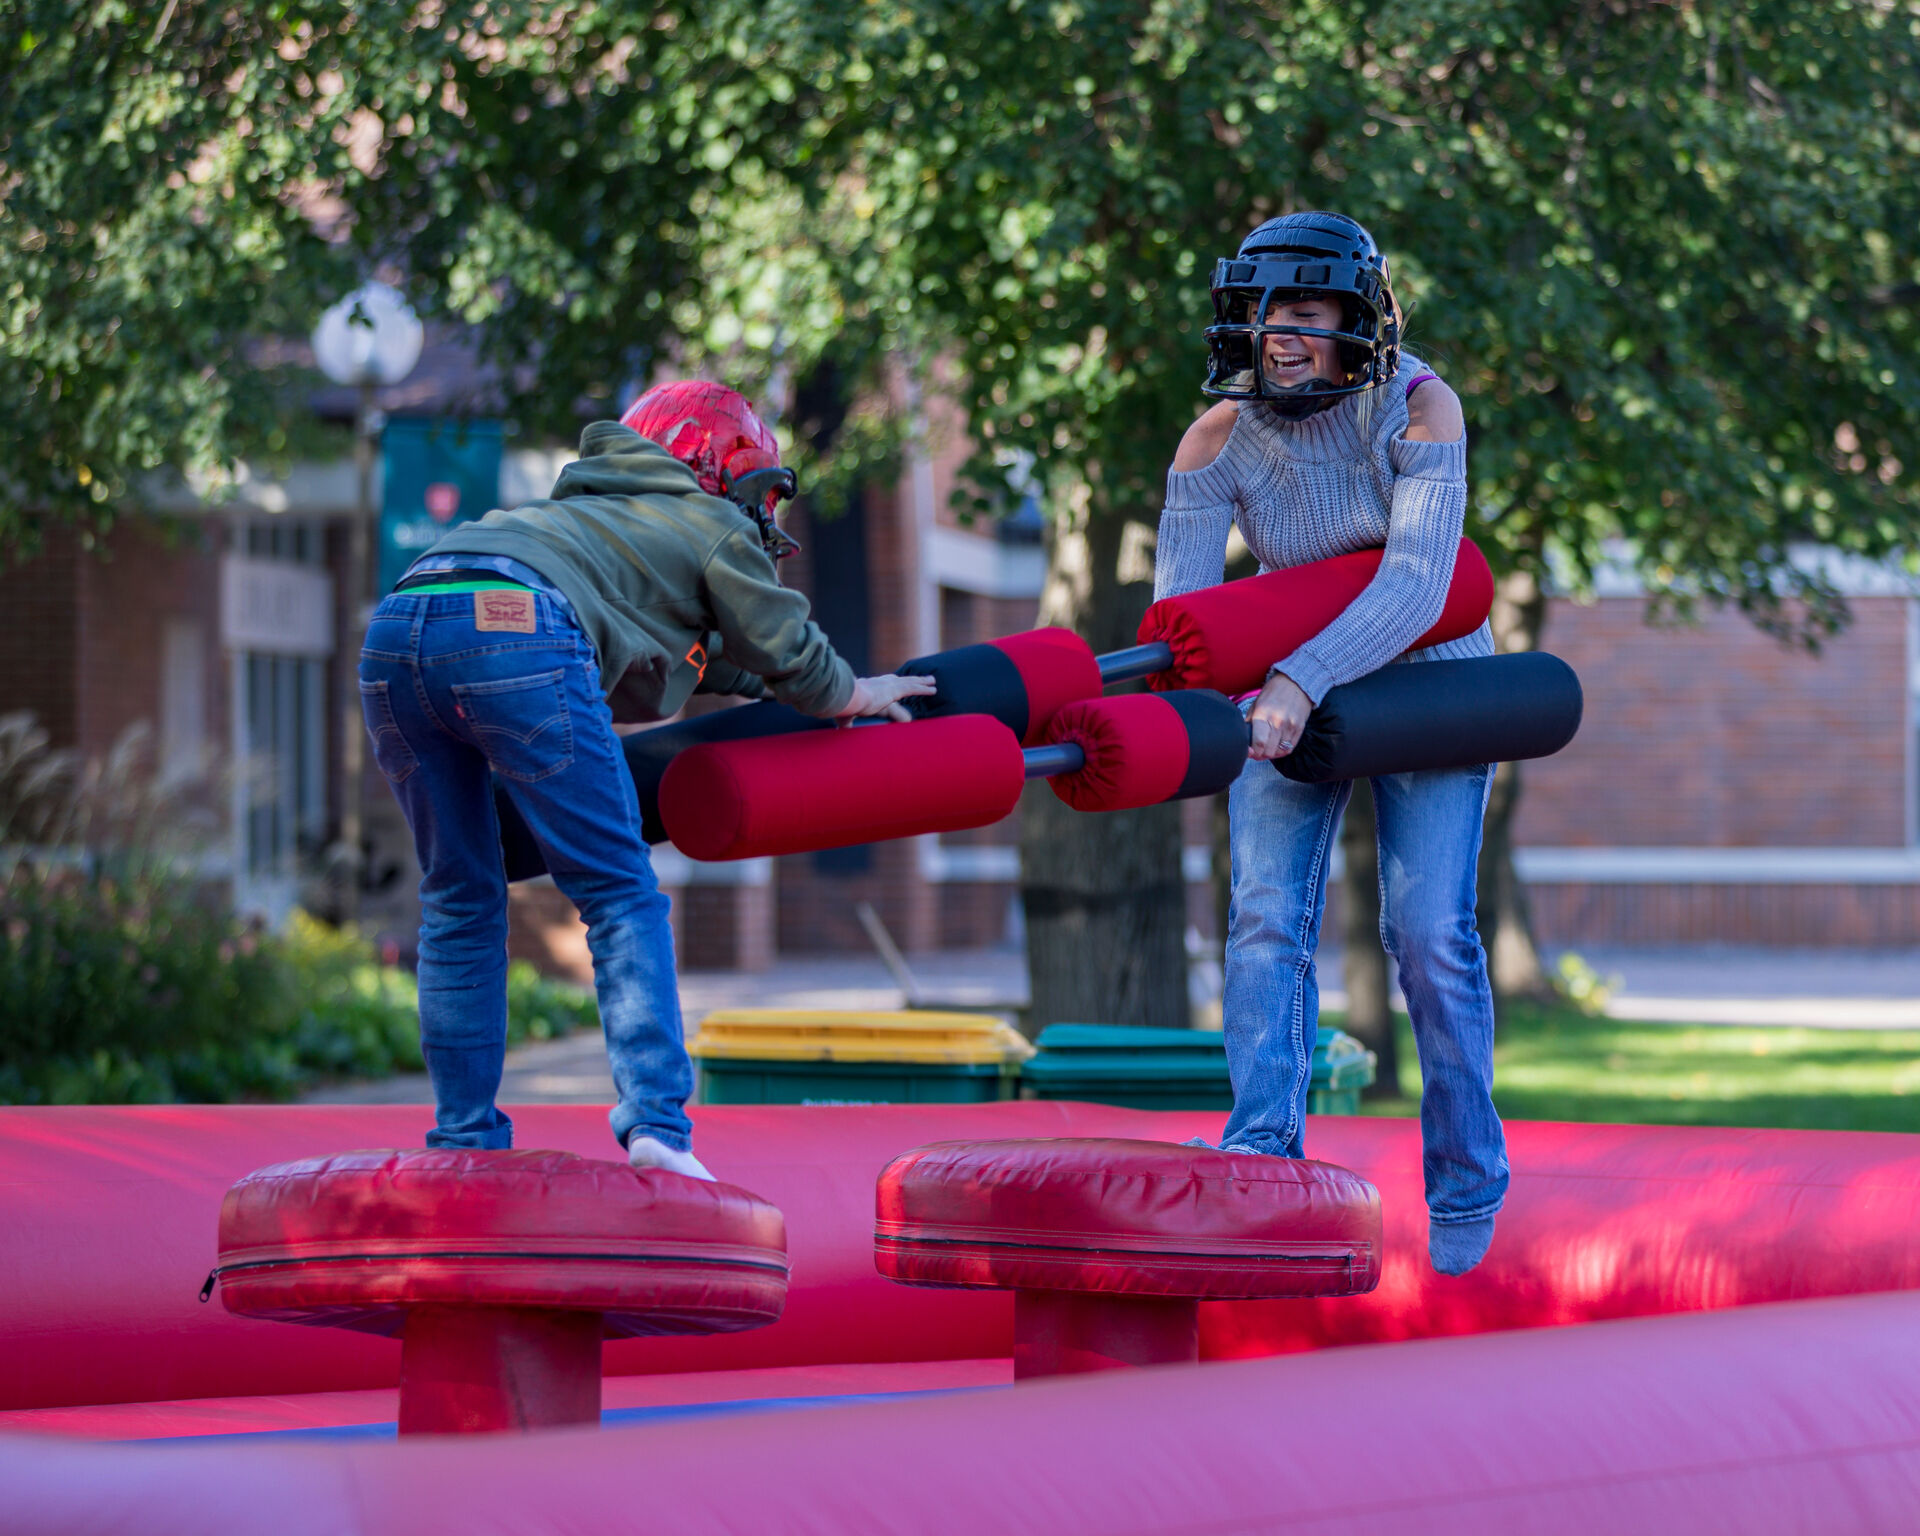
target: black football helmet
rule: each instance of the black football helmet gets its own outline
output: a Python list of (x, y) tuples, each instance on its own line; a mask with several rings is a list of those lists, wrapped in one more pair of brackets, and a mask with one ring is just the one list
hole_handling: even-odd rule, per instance
[[(1400, 357), (1399, 323), (1384, 259), (1368, 230), (1347, 216), (1310, 210), (1269, 219), (1245, 238), (1236, 257), (1217, 262), (1210, 288), (1216, 322), (1205, 330), (1210, 365), (1202, 392), (1213, 398), (1263, 401), (1286, 419), (1302, 419), (1326, 409), (1341, 398), (1380, 386), (1396, 376)], [(1273, 334), (1333, 337), (1346, 382), (1315, 379), (1291, 388), (1268, 382), (1260, 362), (1265, 339)], [(1273, 304), (1311, 295), (1337, 300), (1343, 315), (1338, 331), (1265, 322)]]

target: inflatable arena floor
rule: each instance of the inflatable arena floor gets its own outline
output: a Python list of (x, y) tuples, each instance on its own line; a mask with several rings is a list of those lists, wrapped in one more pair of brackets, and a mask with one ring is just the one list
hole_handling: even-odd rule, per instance
[[(1296, 1266), (1288, 1295), (1212, 1299), (1227, 1248), (1299, 1266), (1299, 1249), (1220, 1229), (1188, 1196), (1162, 1198), (1121, 1159), (1071, 1192), (1089, 1216), (1009, 1237), (981, 1157), (1038, 1138), (1172, 1144), (1219, 1134), (1220, 1114), (1015, 1101), (973, 1105), (698, 1108), (696, 1145), (723, 1185), (728, 1248), (681, 1252), (733, 1276), (677, 1279), (677, 1336), (589, 1338), (599, 1361), (598, 1422), (515, 1434), (404, 1433), (401, 1328), (318, 1289), (243, 1300), (279, 1260), (210, 1277), (239, 1218), (222, 1201), (253, 1171), (351, 1150), (419, 1146), (423, 1112), (410, 1106), (0, 1109), (0, 1529), (14, 1536), (78, 1533), (723, 1532), (1895, 1532), (1920, 1526), (1920, 1185), (1920, 1139), (1876, 1134), (1511, 1123), (1512, 1191), (1488, 1259), (1460, 1279), (1429, 1268), (1417, 1124), (1400, 1120), (1317, 1118), (1308, 1147), (1345, 1179), (1287, 1188), (1291, 1222), (1312, 1222), (1320, 1282)], [(1033, 1334), (1072, 1320), (1029, 1304), (1035, 1292), (1108, 1291), (1107, 1270), (1147, 1273), (1119, 1209), (1156, 1236), (1152, 1328), (1186, 1315), (1191, 1362), (1113, 1369), (1035, 1359)], [(615, 1152), (599, 1108), (515, 1108), (518, 1143), (604, 1162)], [(785, 1297), (749, 1252), (784, 1220)], [(280, 1190), (273, 1210), (311, 1225), (356, 1219), (299, 1196)], [(952, 1202), (937, 1223), (921, 1186), (885, 1193), (901, 1166)], [(597, 1264), (645, 1218), (570, 1251)], [(622, 1303), (575, 1292), (570, 1303), (618, 1315)], [(900, 1258), (907, 1228), (932, 1258)], [(1326, 1295), (1332, 1273), (1370, 1291)], [(328, 1285), (362, 1261), (336, 1254)]]

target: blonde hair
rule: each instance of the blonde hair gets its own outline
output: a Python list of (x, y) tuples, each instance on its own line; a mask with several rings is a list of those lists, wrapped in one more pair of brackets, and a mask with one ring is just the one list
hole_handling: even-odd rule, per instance
[[(1371, 389), (1364, 391), (1357, 397), (1356, 412), (1356, 425), (1363, 440), (1371, 440), (1379, 392), (1393, 381), (1385, 380)], [(1405, 345), (1405, 315), (1397, 295), (1391, 287), (1390, 263), (1382, 256), (1382, 273), (1387, 282), (1392, 309), (1392, 318), (1399, 345), (1403, 350)]]

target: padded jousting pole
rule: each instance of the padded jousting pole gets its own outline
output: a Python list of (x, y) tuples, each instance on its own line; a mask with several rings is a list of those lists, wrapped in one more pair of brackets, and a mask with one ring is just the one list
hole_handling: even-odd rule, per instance
[[(938, 686), (932, 698), (907, 701), (916, 720), (990, 716), (1028, 748), (1046, 746), (1062, 713), (1099, 700), (1105, 686), (1145, 678), (1157, 693), (1217, 691), (1233, 696), (1260, 686), (1270, 666), (1329, 625), (1378, 573), (1385, 552), (1371, 549), (1207, 588), (1154, 603), (1139, 628), (1140, 644), (1097, 657), (1083, 637), (1063, 628), (1043, 628), (910, 660), (898, 669), (902, 674), (932, 677)], [(778, 703), (762, 702), (714, 712), (624, 737), (621, 745), (639, 802), (643, 838), (651, 844), (669, 839), (661, 798), (664, 776), (681, 754), (703, 746), (829, 732), (834, 722), (804, 715)], [(1421, 647), (1471, 634), (1486, 618), (1492, 599), (1492, 577), (1477, 545), (1462, 539), (1442, 617), (1415, 643)], [(504, 787), (496, 783), (494, 796), (508, 880), (520, 880), (546, 873), (544, 858)], [(1081, 808), (1108, 809), (1107, 794), (1074, 785), (1072, 795), (1096, 801)], [(1031, 775), (1075, 777), (1079, 768)], [(950, 830), (987, 823), (971, 821), (927, 830)], [(1144, 748), (1129, 748), (1128, 760), (1143, 761)], [(903, 832), (849, 838), (856, 843)]]
[(1044, 742), (1025, 748), (1007, 725), (988, 715), (956, 715), (904, 724), (880, 723), (827, 732), (696, 745), (677, 755), (661, 780), (660, 813), (674, 844), (691, 858), (723, 860), (807, 852), (908, 836), (970, 829), (995, 823), (1012, 812), (1027, 779), (1045, 777), (1060, 798), (1082, 810), (1118, 810), (1216, 793), (1238, 777), (1247, 755), (1248, 730), (1236, 707), (1218, 693), (1194, 691), (1079, 700), (1056, 711)]
[[(1330, 625), (1378, 574), (1385, 552), (1375, 548), (1231, 582), (1160, 600), (1151, 606), (1140, 624), (1135, 646), (1097, 656), (1082, 638), (1063, 628), (1042, 629), (908, 661), (901, 673), (934, 677), (940, 687), (933, 699), (912, 705), (918, 717), (968, 713), (993, 714), (1030, 745), (1040, 742), (1057, 711), (1114, 683), (1147, 677), (1156, 691), (1211, 689), (1235, 695), (1261, 686), (1271, 666)], [(1430, 646), (1470, 634), (1486, 621), (1494, 594), (1491, 572), (1477, 545), (1461, 539), (1441, 614), (1410, 648)]]
[[(1212, 688), (1234, 696), (1262, 686), (1271, 667), (1332, 624), (1377, 576), (1386, 553), (1374, 548), (1234, 581), (1159, 600), (1149, 607), (1136, 633), (1140, 646), (1107, 659), (1136, 656), (1128, 665), (1145, 666), (1145, 648), (1165, 644), (1172, 660), (1149, 677), (1156, 690)], [(1444, 606), (1437, 620), (1408, 647), (1415, 650), (1470, 635), (1487, 620), (1493, 597), (1493, 579), (1486, 560), (1471, 539), (1460, 540)]]
[(1542, 651), (1387, 666), (1329, 691), (1312, 713), (1292, 753), (1273, 761), (1281, 775), (1303, 784), (1534, 759), (1556, 754), (1574, 740), (1583, 716), (1583, 692), (1577, 675), (1564, 660)]
[[(680, 851), (703, 861), (781, 855), (988, 825), (1011, 814), (1026, 780), (1045, 777), (1060, 800), (1085, 813), (1115, 811), (1216, 794), (1237, 779), (1248, 757), (1248, 726), (1238, 707), (1216, 690), (1174, 690), (1082, 699), (1056, 710), (1041, 743), (1025, 747), (1004, 723), (984, 713), (693, 746), (673, 759), (661, 780), (660, 815)], [(1578, 679), (1559, 658), (1535, 653), (1387, 667), (1328, 693), (1294, 752), (1273, 765), (1291, 779), (1320, 782), (1545, 756), (1568, 744), (1579, 725), (1581, 699)]]

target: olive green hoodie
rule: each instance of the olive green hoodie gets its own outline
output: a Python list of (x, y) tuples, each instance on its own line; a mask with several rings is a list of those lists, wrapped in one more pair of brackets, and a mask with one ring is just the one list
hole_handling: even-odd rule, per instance
[(583, 430), (579, 459), (563, 470), (549, 498), (494, 512), (443, 537), (429, 553), (506, 556), (546, 577), (568, 598), (599, 655), (602, 686), (618, 722), (658, 721), (676, 713), (694, 691), (773, 697), (805, 713), (827, 716), (846, 708), (854, 688), (854, 675), (809, 616), (807, 598), (782, 586), (753, 522), (731, 502), (703, 493), (692, 470), (652, 442), (619, 423), (601, 420)]

